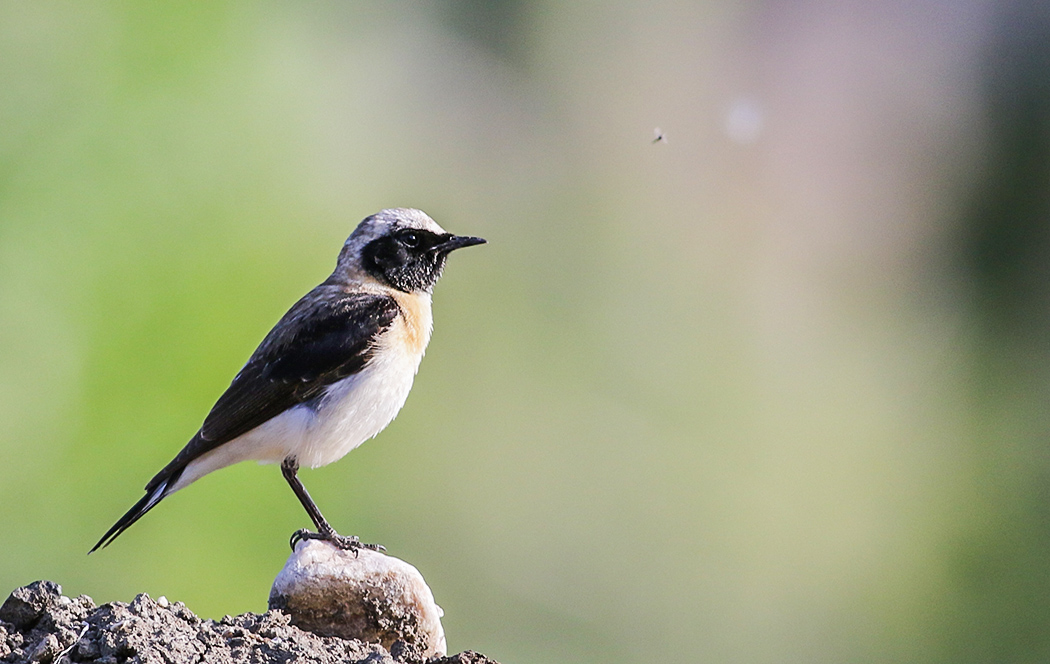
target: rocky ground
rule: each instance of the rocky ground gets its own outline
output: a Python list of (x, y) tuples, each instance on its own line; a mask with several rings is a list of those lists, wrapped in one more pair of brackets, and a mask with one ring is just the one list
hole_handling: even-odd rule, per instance
[[(129, 604), (115, 602), (98, 606), (87, 596), (72, 598), (63, 596), (59, 585), (50, 581), (39, 581), (15, 590), (0, 607), (0, 660), (12, 663), (69, 664), (75, 662), (106, 664), (253, 664), (313, 662), (322, 663), (415, 664), (420, 661), (400, 642), (393, 643), (389, 652), (380, 645), (312, 634), (290, 624), (289, 616), (275, 609), (262, 614), (249, 613), (216, 621), (201, 619), (180, 602), (168, 603), (163, 597), (156, 601), (141, 593)], [(469, 651), (457, 655), (433, 660), (430, 664), (498, 664), (483, 655)]]

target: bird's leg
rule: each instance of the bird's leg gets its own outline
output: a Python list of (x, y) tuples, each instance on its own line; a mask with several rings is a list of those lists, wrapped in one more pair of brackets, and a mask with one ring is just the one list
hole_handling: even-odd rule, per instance
[(288, 457), (282, 463), (281, 467), (283, 475), (313, 522), (319, 534), (330, 535), (337, 534), (324, 517), (297, 476), (299, 466), (296, 457)]
[(377, 551), (386, 551), (382, 545), (361, 543), (356, 536), (341, 536), (331, 526), (324, 517), (297, 476), (299, 466), (296, 457), (287, 457), (282, 463), (281, 467), (283, 475), (316, 527), (318, 532), (312, 532), (302, 529), (293, 533), (290, 542), (293, 552), (299, 540), (318, 539), (328, 541), (342, 549), (356, 552), (359, 547)]

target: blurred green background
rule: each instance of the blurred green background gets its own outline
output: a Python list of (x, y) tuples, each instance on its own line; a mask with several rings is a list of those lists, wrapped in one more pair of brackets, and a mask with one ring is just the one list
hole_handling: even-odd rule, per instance
[(439, 2), (0, 3), (0, 551), (0, 593), (42, 577), (101, 602), (162, 594), (208, 617), (262, 610), (293, 531), (309, 522), (275, 468), (242, 463), (171, 497), (100, 554), (84, 555), (190, 436), (263, 335), (293, 301), (329, 274), (344, 238), (361, 218), (385, 206), (420, 206), (452, 232), (484, 236), (491, 244), (455, 255), (435, 294), (436, 331), (406, 408), (388, 430), (338, 463), (302, 477), (336, 528), (383, 544), (422, 570), (443, 607), (451, 652), (475, 648), (508, 664), (567, 662), (1030, 662), (1050, 660), (1050, 16), (1047, 3), (976, 0), (844, 2)]

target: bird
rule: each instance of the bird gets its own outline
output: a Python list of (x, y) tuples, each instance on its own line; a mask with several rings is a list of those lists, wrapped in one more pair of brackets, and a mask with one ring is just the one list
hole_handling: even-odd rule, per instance
[(145, 494), (102, 537), (89, 553), (105, 547), (165, 498), (212, 472), (245, 460), (280, 464), (283, 476), (313, 522), (316, 531), (298, 530), (290, 538), (293, 549), (299, 540), (320, 539), (356, 553), (359, 547), (383, 551), (382, 545), (364, 544), (355, 536), (340, 536), (324, 517), (297, 475), (300, 466), (315, 468), (332, 463), (385, 429), (404, 405), (432, 332), (432, 291), (451, 251), (487, 242), (483, 238), (448, 234), (427, 214), (414, 208), (385, 209), (362, 220), (344, 243), (331, 276), (297, 301), (268, 333), (208, 413), (202, 425), (180, 452), (145, 485)]

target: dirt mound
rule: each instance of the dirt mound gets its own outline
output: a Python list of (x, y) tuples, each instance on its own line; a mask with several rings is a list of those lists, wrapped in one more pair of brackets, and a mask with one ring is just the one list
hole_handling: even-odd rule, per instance
[[(13, 663), (68, 664), (72, 662), (90, 662), (100, 664), (283, 664), (292, 662), (392, 664), (396, 662), (413, 663), (412, 654), (397, 641), (389, 652), (380, 645), (312, 634), (290, 624), (289, 616), (275, 609), (262, 614), (249, 613), (216, 621), (201, 619), (181, 603), (139, 595), (129, 604), (114, 602), (98, 606), (87, 596), (72, 598), (63, 596), (59, 585), (50, 581), (38, 581), (15, 590), (0, 607), (0, 660)], [(430, 664), (498, 664), (485, 656), (470, 651), (434, 661)]]

